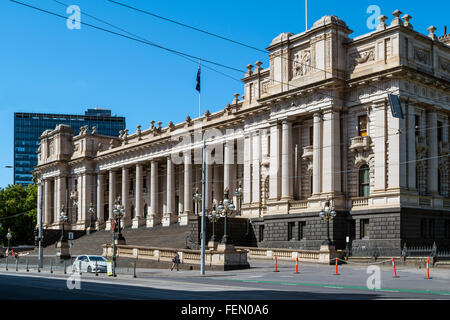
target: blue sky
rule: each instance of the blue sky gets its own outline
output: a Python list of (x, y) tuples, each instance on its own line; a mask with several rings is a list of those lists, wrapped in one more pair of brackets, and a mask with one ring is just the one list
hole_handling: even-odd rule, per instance
[[(111, 109), (115, 114), (126, 117), (128, 129), (133, 133), (139, 123), (145, 130), (151, 120), (162, 121), (164, 126), (171, 120), (175, 123), (183, 121), (187, 115), (194, 117), (198, 115), (198, 96), (195, 90), (195, 78), (198, 66), (177, 56), (158, 49), (83, 26), (78, 30), (67, 29), (65, 20), (32, 10), (9, 1), (3, 0), (0, 4), (0, 22), (1, 38), (0, 61), (0, 124), (2, 135), (0, 142), (0, 188), (12, 182), (12, 169), (5, 169), (4, 165), (13, 165), (13, 112), (82, 113), (89, 107), (103, 107)], [(281, 32), (299, 33), (305, 30), (304, 0), (275, 2), (266, 0), (250, 1), (164, 1), (118, 0), (133, 6), (264, 49)], [(162, 45), (244, 70), (246, 65), (261, 59), (264, 68), (268, 67), (268, 57), (262, 53), (214, 38), (119, 6), (104, 0), (60, 0), (65, 3), (78, 5), (81, 9), (83, 22), (102, 25), (83, 15), (83, 12), (100, 18)], [(320, 1), (308, 0), (308, 20), (309, 26), (323, 15), (332, 14), (342, 18), (354, 32), (353, 37), (369, 32), (366, 22), (371, 14), (365, 13), (370, 5), (378, 5), (382, 13), (392, 19), (392, 13), (396, 8), (412, 16), (411, 22), (417, 31), (428, 34), (426, 28), (432, 25), (437, 27), (436, 35), (442, 36), (445, 24), (450, 25), (448, 19), (449, 3), (444, 1), (430, 3), (423, 1)], [(233, 92), (242, 94), (243, 88), (240, 82), (202, 68), (202, 114), (207, 107), (212, 112), (221, 109), (233, 99)], [(64, 7), (51, 0), (20, 0), (26, 3), (68, 16)], [(239, 80), (244, 74), (229, 70), (216, 68)]]

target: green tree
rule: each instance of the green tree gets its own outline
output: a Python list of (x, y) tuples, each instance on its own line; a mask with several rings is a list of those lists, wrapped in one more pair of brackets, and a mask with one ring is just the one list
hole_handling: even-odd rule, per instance
[(2, 226), (0, 228), (0, 242), (7, 246), (7, 240), (6, 235), (10, 227), (12, 236), (11, 242), (11, 246), (16, 245), (34, 245), (34, 235), (33, 231), (36, 226), (37, 220), (37, 188), (35, 184), (25, 187), (18, 185), (9, 185), (5, 188), (0, 188), (0, 222)]

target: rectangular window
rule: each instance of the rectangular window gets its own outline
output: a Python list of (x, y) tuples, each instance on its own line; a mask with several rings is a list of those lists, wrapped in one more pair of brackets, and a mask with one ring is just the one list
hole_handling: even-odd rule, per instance
[(293, 240), (293, 231), (295, 224), (295, 222), (288, 222), (288, 241)]
[(361, 136), (367, 136), (367, 115), (360, 115), (362, 116), (358, 116), (358, 135)]
[(298, 224), (298, 240), (306, 239), (305, 238), (305, 228), (306, 222), (304, 221), (300, 221)]
[(369, 219), (361, 219), (360, 222), (360, 235), (361, 239), (364, 239), (369, 238), (370, 233), (369, 228)]
[(259, 242), (265, 241), (264, 240), (264, 227), (265, 227), (264, 225), (260, 225), (259, 228)]
[(429, 219), (428, 222), (428, 235), (430, 239), (434, 239), (435, 237), (435, 220), (433, 219)]
[(310, 126), (309, 129), (309, 145), (312, 146), (313, 146), (313, 141), (314, 133), (313, 126)]
[(421, 219), (420, 222), (420, 234), (421, 238), (426, 239), (427, 237), (427, 223), (426, 219)]

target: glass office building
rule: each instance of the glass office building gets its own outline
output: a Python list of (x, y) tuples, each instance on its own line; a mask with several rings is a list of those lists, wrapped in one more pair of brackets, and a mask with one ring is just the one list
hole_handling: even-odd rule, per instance
[(87, 110), (84, 115), (49, 114), (37, 113), (14, 113), (14, 184), (18, 184), (27, 185), (32, 183), (32, 172), (37, 163), (37, 156), (36, 152), (38, 148), (41, 134), (48, 129), (53, 130), (59, 124), (66, 124), (71, 126), (75, 133), (75, 135), (79, 134), (80, 127), (87, 125), (91, 128), (96, 125), (98, 134), (114, 136), (119, 136), (119, 131), (126, 128), (125, 117), (111, 116), (111, 110), (95, 108)]

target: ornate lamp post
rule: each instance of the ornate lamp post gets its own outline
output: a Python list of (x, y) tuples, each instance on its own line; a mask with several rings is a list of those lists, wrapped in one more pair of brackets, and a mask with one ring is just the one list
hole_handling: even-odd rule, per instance
[(193, 196), (193, 200), (195, 204), (195, 213), (198, 217), (199, 213), (200, 204), (202, 200), (202, 196), (199, 192), (198, 188), (197, 187)]
[(232, 240), (228, 237), (227, 232), (227, 216), (235, 211), (235, 207), (232, 201), (230, 201), (229, 197), (228, 199), (229, 193), (228, 189), (225, 189), (224, 196), (224, 200), (220, 202), (218, 207), (217, 208), (217, 212), (222, 216), (225, 218), (224, 223), (224, 235), (222, 239), (221, 244), (232, 244)]
[(210, 242), (216, 242), (215, 229), (215, 224), (218, 220), (220, 217), (221, 216), (217, 213), (215, 204), (214, 203), (212, 211), (209, 213), (208, 218), (212, 223), (212, 236), (210, 240)]
[(238, 186), (236, 189), (235, 194), (238, 200), (238, 207), (237, 209), (240, 216), (241, 214), (241, 209), (243, 194), (242, 181), (239, 181)]
[(116, 200), (113, 211), (114, 217), (115, 215), (116, 224), (118, 228), (118, 233), (117, 242), (120, 243), (125, 244), (125, 239), (122, 234), (121, 231), (121, 229), (120, 222), (123, 217), (125, 213), (124, 207), (121, 203), (120, 195)]
[(64, 228), (65, 224), (68, 220), (68, 218), (67, 214), (66, 214), (64, 209), (65, 209), (64, 205), (62, 205), (60, 214), (59, 219), (62, 225), (62, 232), (61, 236), (60, 241), (65, 241), (64, 232)]
[(10, 249), (10, 241), (12, 237), (12, 236), (10, 228), (8, 228), (8, 232), (6, 237), (7, 237), (8, 243), (8, 247), (7, 251), (9, 255)]
[(336, 212), (333, 205), (332, 204), (332, 199), (331, 201), (327, 199), (324, 207), (319, 214), (320, 218), (327, 223), (327, 239), (321, 244), (326, 245), (331, 245), (332, 241), (330, 240), (329, 229), (329, 222), (336, 216)]
[(93, 206), (93, 204), (91, 201), (90, 206), (88, 210), (88, 213), (90, 218), (89, 222), (89, 226), (88, 231), (90, 231), (93, 227), (94, 229), (93, 223), (93, 219), (96, 212)]

